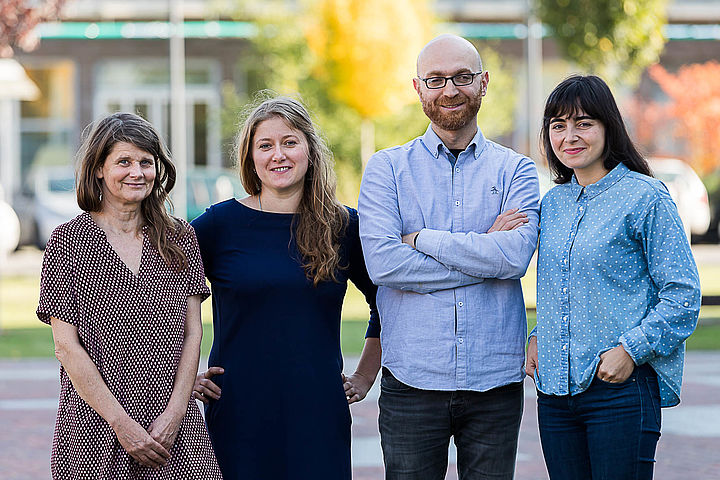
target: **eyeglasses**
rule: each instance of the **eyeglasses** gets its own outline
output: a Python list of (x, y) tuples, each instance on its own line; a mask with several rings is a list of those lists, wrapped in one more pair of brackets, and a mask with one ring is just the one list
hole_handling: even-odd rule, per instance
[(466, 86), (472, 84), (475, 77), (482, 74), (482, 71), (475, 73), (462, 73), (449, 77), (444, 77), (440, 76), (424, 78), (417, 77), (424, 82), (428, 89), (440, 89), (446, 86), (448, 80), (451, 80), (455, 86)]

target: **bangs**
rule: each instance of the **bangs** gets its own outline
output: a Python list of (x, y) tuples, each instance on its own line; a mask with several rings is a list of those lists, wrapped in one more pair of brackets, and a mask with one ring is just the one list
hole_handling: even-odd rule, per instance
[(590, 86), (581, 81), (568, 81), (562, 88), (558, 88), (548, 99), (544, 114), (545, 123), (554, 118), (561, 118), (566, 117), (571, 118), (576, 116), (581, 112), (594, 119), (604, 120), (600, 110), (601, 105), (601, 101)]
[(148, 124), (147, 126), (141, 125), (127, 125), (127, 123), (121, 127), (116, 136), (116, 141), (128, 143), (152, 155), (155, 159), (159, 159), (164, 156), (162, 150), (160, 138), (156, 137), (154, 129)]

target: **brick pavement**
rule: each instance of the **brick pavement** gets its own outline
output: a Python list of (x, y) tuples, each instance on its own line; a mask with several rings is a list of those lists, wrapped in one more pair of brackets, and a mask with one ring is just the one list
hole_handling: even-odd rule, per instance
[[(49, 457), (58, 391), (58, 363), (52, 360), (26, 360), (20, 362), (0, 361), (0, 480), (44, 480), (49, 478)], [(720, 479), (720, 368), (720, 352), (692, 352), (688, 355), (682, 405), (678, 407), (663, 410), (663, 434), (658, 448), (656, 474), (656, 480), (705, 480)], [(353, 406), (353, 456), (355, 480), (382, 480), (382, 460), (377, 427), (377, 384), (366, 400)], [(530, 382), (526, 386), (526, 405), (521, 430), (516, 475), (516, 480), (539, 480), (547, 478), (542, 458), (536, 424), (534, 391)], [(446, 479), (457, 479), (453, 463)], [(346, 370), (351, 371), (357, 359), (349, 358)]]

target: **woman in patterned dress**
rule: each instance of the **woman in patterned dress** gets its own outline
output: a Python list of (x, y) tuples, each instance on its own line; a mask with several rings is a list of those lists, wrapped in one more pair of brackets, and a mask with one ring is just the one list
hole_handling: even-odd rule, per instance
[(191, 394), (197, 369), (202, 331), (199, 305), (208, 295), (194, 231), (185, 221), (169, 216), (164, 205), (175, 182), (175, 170), (166, 147), (151, 124), (134, 114), (115, 113), (96, 122), (81, 148), (77, 184), (78, 203), (84, 213), (55, 229), (46, 247), (43, 264), (38, 318), (52, 326), (56, 355), (61, 364), (60, 374), (61, 388), (51, 462), (53, 479), (222, 479), (198, 408)]
[[(280, 97), (263, 100), (250, 112), (238, 137), (238, 161), (243, 184), (250, 197), (219, 202), (193, 221), (200, 246), (206, 274), (212, 285), (214, 335), (208, 371), (198, 377), (194, 394), (207, 404), (205, 419), (224, 478), (276, 480), (347, 480), (351, 479), (349, 403), (363, 399), (375, 378), (380, 364), (379, 320), (375, 306), (376, 288), (368, 277), (360, 244), (357, 212), (336, 200), (332, 157), (304, 107), (294, 99)], [(348, 281), (352, 281), (367, 298), (371, 319), (366, 335), (365, 348), (356, 372), (344, 379), (340, 343), (341, 309)]]
[(558, 84), (547, 100), (541, 134), (545, 153), (558, 185), (546, 194), (541, 205), (537, 290), (537, 328), (529, 339), (526, 372), (535, 378), (538, 394), (538, 422), (545, 460), (551, 480), (574, 479), (651, 480), (656, 448), (660, 436), (661, 418), (660, 408), (679, 404), (685, 341), (696, 326), (700, 303), (699, 276), (676, 208), (665, 186), (651, 176), (650, 168), (631, 141), (610, 89), (599, 77), (575, 75)]

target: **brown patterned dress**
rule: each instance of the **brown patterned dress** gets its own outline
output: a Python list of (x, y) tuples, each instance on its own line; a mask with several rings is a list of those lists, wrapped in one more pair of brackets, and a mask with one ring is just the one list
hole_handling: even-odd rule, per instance
[[(46, 247), (42, 270), (40, 300), (37, 315), (42, 322), (49, 323), (51, 316), (76, 326), (81, 343), (98, 369), (107, 386), (131, 418), (146, 428), (162, 413), (169, 401), (181, 353), (188, 296), (200, 294), (206, 299), (209, 294), (193, 229), (179, 242), (189, 260), (189, 268), (178, 274), (164, 262), (145, 234), (139, 273), (136, 277), (111, 247), (104, 232), (87, 212), (55, 229)], [(217, 479), (221, 477), (202, 417), (194, 400), (188, 398), (188, 408), (166, 465), (156, 470), (140, 465), (121, 446), (109, 424), (80, 398), (62, 365), (60, 371), (61, 390), (53, 443), (51, 466), (53, 479)]]

